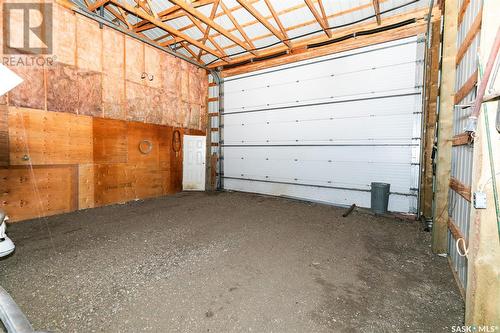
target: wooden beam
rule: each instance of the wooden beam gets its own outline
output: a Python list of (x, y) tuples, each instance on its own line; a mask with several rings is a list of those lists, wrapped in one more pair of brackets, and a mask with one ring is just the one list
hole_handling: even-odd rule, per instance
[[(448, 217), (448, 220), (447, 225), (450, 232), (455, 240), (462, 239), (464, 239), (465, 243), (465, 246), (468, 247), (468, 243), (465, 237), (461, 231), (451, 217)], [(466, 253), (466, 249), (463, 246), (463, 242), (461, 242), (460, 245), (460, 249), (462, 253)]]
[(438, 127), (438, 142), (437, 155), (435, 160), (436, 166), (436, 181), (434, 199), (434, 220), (432, 232), (432, 251), (439, 254), (448, 253), (448, 234), (447, 219), (449, 186), (451, 170), (451, 155), (452, 143), (450, 139), (453, 135), (454, 103), (455, 81), (456, 72), (455, 59), (457, 49), (456, 44), (457, 32), (458, 0), (447, 0), (445, 7), (443, 26), (442, 59), (441, 72), (440, 99)]
[(220, 5), (223, 11), (227, 16), (233, 24), (237, 30), (242, 36), (245, 40), (249, 46), (250, 50), (255, 48), (255, 46), (250, 38), (249, 38), (244, 29), (234, 17), (234, 16), (224, 3), (225, 2), (221, 1)]
[[(219, 6), (221, 0), (216, 0), (213, 4), (209, 19), (213, 20)], [(207, 25), (206, 29), (204, 33), (203, 38), (201, 42), (206, 45), (207, 38), (208, 39), (211, 27)], [(197, 57), (198, 61), (200, 61), (202, 54), (203, 50), (200, 50), (200, 51)], [(220, 53), (226, 53), (219, 48), (221, 47), (217, 45), (216, 47), (221, 51), (223, 51)], [(212, 45), (215, 41), (216, 44), (215, 40), (211, 39)], [(196, 24), (197, 20), (194, 20), (193, 23)]]
[(332, 34), (330, 30), (329, 29), (328, 22), (324, 20), (324, 18), (320, 15), (316, 9), (312, 0), (305, 0), (305, 2), (309, 9), (312, 14), (325, 33), (328, 37), (329, 38), (331, 38)]
[(247, 49), (247, 45), (243, 42), (230, 33), (223, 27), (215, 22), (211, 19), (192, 6), (188, 5), (184, 0), (171, 0), (169, 1), (175, 4), (207, 25), (220, 33), (224, 36), (232, 41), (244, 49)]
[(140, 10), (122, 2), (118, 0), (108, 0), (117, 6), (120, 7), (126, 11), (135, 15), (154, 24), (158, 27), (162, 29), (175, 36), (179, 37), (184, 40), (197, 47), (204, 50), (213, 55), (220, 58), (223, 58), (223, 55), (218, 52), (207, 47), (201, 43), (187, 35), (175, 29), (161, 21), (148, 14), (143, 12)]
[(290, 48), (290, 43), (286, 41), (283, 41), (287, 38), (283, 35), (272, 26), (263, 15), (258, 12), (247, 0), (237, 0), (237, 2), (263, 25), (276, 37), (281, 41), (289, 48)]
[(456, 192), (466, 200), (470, 202), (471, 202), (471, 187), (464, 184), (457, 179), (453, 177), (451, 177), (449, 187)]
[[(184, 16), (185, 14), (179, 6), (173, 6), (158, 13), (159, 19), (163, 21), (163, 22)], [(134, 29), (142, 29), (139, 31), (143, 31), (156, 27), (147, 20), (142, 20), (134, 25)], [(191, 6), (197, 8), (214, 2), (216, 0), (199, 0), (191, 2)]]
[(89, 11), (94, 12), (94, 11), (102, 6), (105, 6), (111, 0), (100, 0), (98, 1), (97, 1), (93, 4), (88, 7), (88, 9)]
[[(208, 34), (207, 33), (207, 38), (217, 49), (224, 57), (223, 59), (222, 57), (222, 61), (228, 62), (227, 58), (226, 60), (227, 55), (225, 52), (215, 40)], [(191, 14), (187, 13), (187, 16), (203, 34), (203, 27), (199, 21), (194, 17)], [(198, 41), (204, 45), (206, 45), (206, 40), (204, 40)], [(200, 49), (200, 55), (203, 50)], [(198, 59), (198, 55), (194, 58)], [(207, 25), (207, 32), (209, 28)]]
[(265, 0), (265, 2), (267, 6), (278, 26), (285, 39), (288, 39), (289, 37), (286, 29), (283, 25), (277, 13), (271, 3), (270, 0)]
[[(407, 19), (422, 16), (414, 24), (395, 29), (388, 33), (386, 32), (374, 35), (366, 36), (360, 36), (356, 38), (316, 48), (309, 49), (304, 52), (295, 53), (294, 50), (303, 48), (312, 43), (320, 42), (328, 40), (327, 36), (315, 37), (302, 40), (292, 45), (295, 46), (290, 53), (282, 56), (229, 69), (223, 71), (222, 75), (226, 77), (263, 69), (284, 64), (308, 59), (365, 46), (417, 35), (425, 32), (426, 23), (424, 19), (429, 9), (422, 9), (420, 10), (400, 15), (384, 20), (383, 26), (387, 26)], [(378, 28), (377, 24), (374, 22), (358, 26), (338, 30), (333, 36), (334, 38), (357, 32)], [(287, 46), (282, 45), (261, 51), (259, 55), (264, 57), (283, 52), (288, 50)], [(246, 55), (232, 59), (232, 63), (236, 63), (254, 58), (252, 55)], [(214, 68), (225, 65), (220, 62), (216, 62), (208, 66)], [(441, 15), (435, 15), (435, 20), (439, 19)]]
[(470, 3), (470, 0), (464, 0), (460, 8), (458, 15), (458, 25), (462, 25), (461, 24), (465, 15), (465, 13)]
[(379, 0), (372, 0), (375, 13), (376, 17), (376, 20), (378, 25), (381, 25), (381, 17), (380, 8), (380, 4)]
[(470, 133), (464, 133), (466, 132), (459, 134), (454, 136), (452, 140), (452, 145), (455, 146), (467, 145), (471, 143), (472, 142)]
[(478, 71), (476, 70), (456, 93), (454, 96), (454, 104), (456, 105), (460, 103), (476, 86), (478, 81)]
[(456, 60), (456, 66), (458, 66), (464, 56), (466, 52), (469, 48), (476, 36), (479, 32), (481, 28), (482, 20), (482, 11), (479, 11), (469, 31), (468, 31), (466, 36), (459, 48), (457, 53)]

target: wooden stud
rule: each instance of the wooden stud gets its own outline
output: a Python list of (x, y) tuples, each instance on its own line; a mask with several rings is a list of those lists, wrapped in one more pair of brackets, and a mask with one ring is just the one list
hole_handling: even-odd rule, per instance
[(457, 179), (451, 176), (449, 185), (451, 189), (452, 189), (468, 201), (471, 202), (471, 187), (464, 184)]
[(447, 224), (448, 198), (451, 169), (451, 153), (452, 143), (450, 139), (453, 135), (454, 99), (456, 72), (455, 62), (457, 47), (456, 48), (458, 8), (458, 0), (447, 0), (444, 13), (441, 76), (440, 99), (440, 111), (438, 125), (438, 144), (436, 162), (436, 178), (434, 201), (434, 220), (432, 234), (432, 249), (434, 253), (448, 253), (448, 229)]
[(380, 8), (380, 4), (379, 0), (374, 0), (372, 1), (376, 17), (377, 24), (380, 25), (381, 25), (381, 17)]

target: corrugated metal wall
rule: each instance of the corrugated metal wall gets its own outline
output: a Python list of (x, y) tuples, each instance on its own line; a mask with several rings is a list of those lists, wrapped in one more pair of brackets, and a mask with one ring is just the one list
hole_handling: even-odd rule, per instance
[[(455, 88), (456, 96), (453, 125), (454, 135), (458, 135), (464, 132), (468, 117), (472, 109), (465, 106), (475, 100), (476, 90), (476, 85), (467, 85), (472, 81), (477, 79), (477, 53), (479, 49), (480, 38), (479, 29), (475, 29), (477, 21), (482, 13), (482, 0), (459, 0), (459, 7), (458, 29), (457, 40), (457, 49), (460, 53), (457, 57), (456, 79)], [(472, 180), (473, 156), (473, 147), (469, 145), (458, 145), (452, 147), (452, 154), (451, 177), (456, 179), (466, 186), (470, 188)], [(471, 202), (450, 188), (448, 203), (450, 222), (454, 223), (467, 241), (470, 223)], [(449, 254), (452, 266), (463, 289), (467, 288), (467, 259), (459, 254), (456, 248), (456, 239), (449, 230), (448, 241)], [(461, 57), (461, 50), (466, 50)]]

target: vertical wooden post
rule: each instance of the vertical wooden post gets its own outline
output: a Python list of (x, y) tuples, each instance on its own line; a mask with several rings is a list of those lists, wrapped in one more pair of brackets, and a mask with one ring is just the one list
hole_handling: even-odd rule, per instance
[(439, 20), (432, 24), (432, 39), (427, 61), (426, 72), (427, 70), (426, 80), (427, 90), (426, 88), (425, 115), (424, 119), (426, 120), (425, 127), (424, 146), (422, 178), (422, 193), (420, 206), (422, 215), (426, 218), (432, 217), (433, 189), (433, 163), (432, 156), (436, 131), (437, 109), (437, 105), (439, 90), (439, 77), (440, 55), (441, 33), (441, 21)]
[[(479, 117), (477, 135), (474, 144), (474, 164), (472, 184), (472, 192), (485, 192), (487, 196), (487, 209), (471, 209), (471, 224), (469, 234), (468, 277), (468, 285), (466, 299), (466, 324), (482, 326), (500, 326), (500, 246), (492, 184), (492, 175), (490, 169), (489, 153), (486, 136), (486, 126), (483, 113), (487, 110), (483, 108), (482, 113)], [(500, 13), (500, 2), (496, 0), (485, 0), (483, 4), (483, 21), (481, 31), (480, 60), (484, 68), (488, 58), (495, 36), (500, 25), (497, 17), (488, 13)], [(495, 164), (496, 173), (500, 172), (500, 136), (495, 127), (496, 113), (500, 102), (487, 103), (489, 119), (489, 127), (491, 138), (493, 159)], [(500, 83), (497, 79), (494, 91), (500, 90)], [(500, 176), (496, 175), (497, 185), (500, 189)]]
[(432, 235), (432, 249), (434, 253), (447, 253), (447, 240), (448, 230), (447, 226), (448, 214), (448, 196), (451, 167), (451, 154), (453, 131), (453, 121), (456, 66), (455, 62), (457, 49), (456, 44), (458, 16), (458, 0), (449, 0), (445, 2), (444, 17), (442, 63), (441, 72), (440, 103), (438, 127), (438, 147), (436, 165), (436, 180), (433, 230)]

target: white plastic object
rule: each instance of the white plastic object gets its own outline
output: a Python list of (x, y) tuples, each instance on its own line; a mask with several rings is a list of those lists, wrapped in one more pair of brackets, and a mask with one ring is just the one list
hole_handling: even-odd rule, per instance
[(8, 217), (4, 215), (4, 213), (0, 211), (0, 258), (6, 256), (10, 254), (14, 251), (15, 247), (14, 243), (12, 241), (6, 234), (6, 223), (5, 223), (8, 219)]
[(473, 198), (474, 206), (477, 209), (486, 209), (487, 207), (487, 198), (486, 193), (482, 192), (474, 192)]

